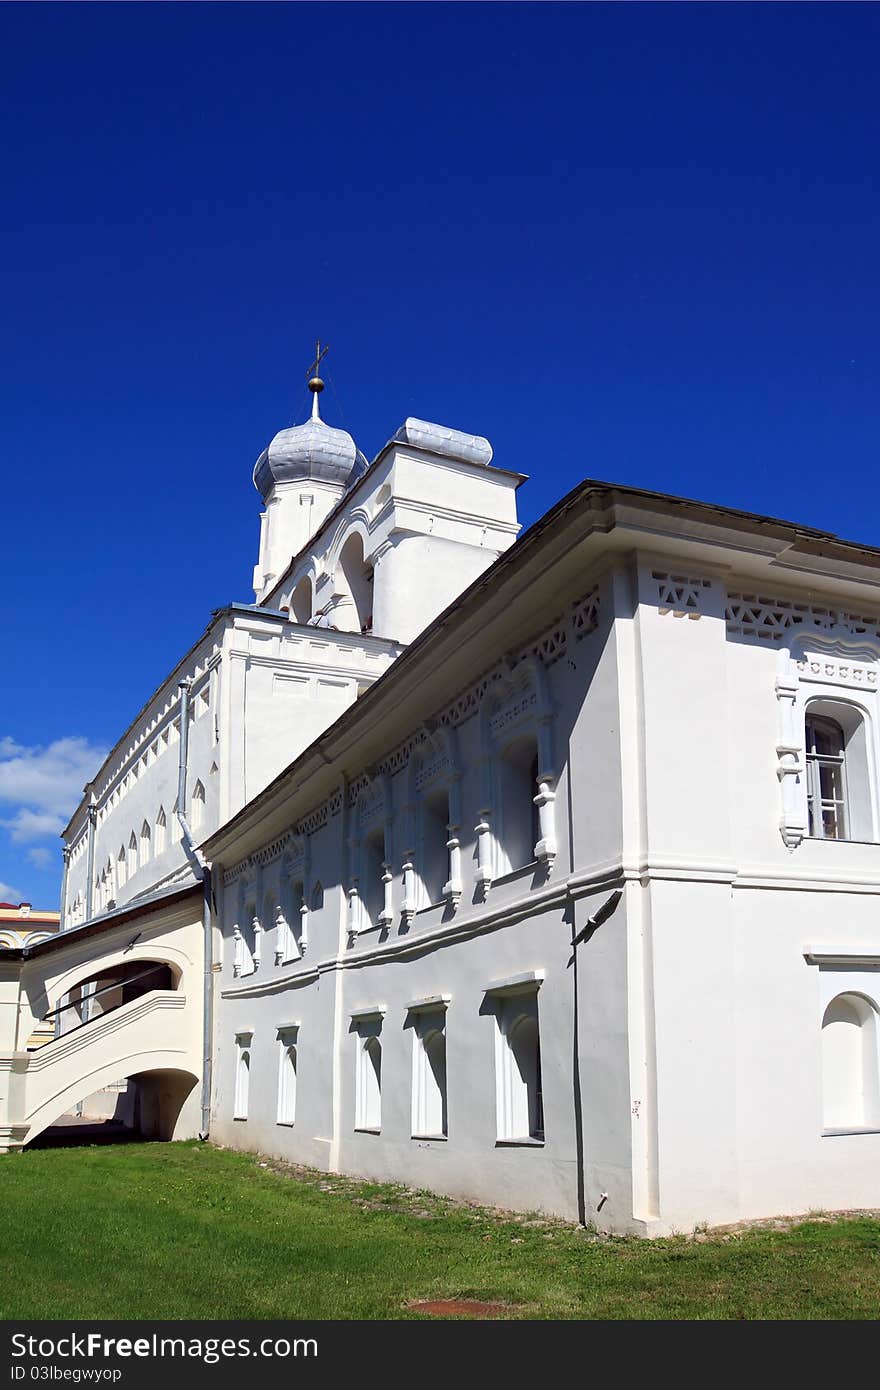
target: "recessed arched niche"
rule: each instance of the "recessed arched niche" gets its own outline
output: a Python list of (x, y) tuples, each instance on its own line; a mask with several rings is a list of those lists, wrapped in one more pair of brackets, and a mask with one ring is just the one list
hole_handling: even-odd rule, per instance
[(865, 996), (855, 993), (840, 993), (827, 1005), (822, 1023), (822, 1075), (823, 1127), (826, 1132), (834, 1132), (880, 1128), (880, 1067), (878, 1063), (878, 1019), (876, 1006)]

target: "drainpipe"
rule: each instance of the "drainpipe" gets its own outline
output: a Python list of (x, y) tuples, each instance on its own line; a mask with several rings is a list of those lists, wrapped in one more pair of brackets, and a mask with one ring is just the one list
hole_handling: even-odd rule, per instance
[(67, 911), (67, 893), (71, 847), (66, 844), (63, 847), (63, 873), (61, 895), (59, 933), (65, 930)]
[(204, 878), (205, 861), (196, 848), (193, 835), (186, 818), (186, 795), (187, 773), (189, 692), (193, 681), (189, 677), (179, 681), (180, 703), (180, 732), (177, 807), (177, 818), (181, 827), (183, 848), (195, 876), (200, 880)]
[(95, 832), (97, 816), (97, 807), (92, 799), (88, 807), (88, 839), (87, 862), (86, 907), (86, 920), (91, 920), (93, 915), (94, 875), (95, 845)]
[(203, 1048), (202, 1071), (201, 1124), (199, 1137), (202, 1141), (209, 1137), (212, 1081), (213, 1009), (213, 965), (212, 954), (213, 932), (212, 891), (212, 874), (210, 865), (206, 865), (203, 880), (203, 929), (204, 947), (203, 951), (204, 967), (203, 990)]
[[(583, 1103), (580, 1068), (579, 1005), (578, 946), (589, 941), (595, 932), (615, 911), (623, 896), (623, 889), (616, 889), (611, 894), (592, 916), (588, 917), (586, 924), (579, 932), (575, 932), (575, 901), (570, 901), (572, 936), (571, 945), (572, 953), (567, 965), (573, 968), (573, 1046), (572, 1073), (574, 1097), (574, 1106), (578, 1219), (581, 1225), (587, 1226), (583, 1122)], [(608, 1197), (608, 1193), (602, 1193), (597, 1212), (601, 1210)], [(570, 811), (568, 825), (572, 825)], [(569, 792), (569, 808), (571, 803)]]
[(212, 883), (211, 867), (196, 847), (191, 829), (186, 818), (186, 800), (189, 693), (192, 683), (190, 677), (179, 681), (180, 701), (180, 734), (178, 779), (177, 816), (182, 832), (182, 844), (189, 863), (203, 887), (203, 1011), (201, 1125), (199, 1137), (203, 1141), (209, 1136), (212, 1075), (213, 1005), (213, 969), (212, 948), (213, 942)]

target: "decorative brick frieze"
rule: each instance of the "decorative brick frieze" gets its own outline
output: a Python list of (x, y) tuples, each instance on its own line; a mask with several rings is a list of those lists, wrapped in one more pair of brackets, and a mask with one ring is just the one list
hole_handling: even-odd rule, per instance
[(771, 598), (763, 595), (730, 592), (725, 613), (728, 634), (743, 635), (780, 644), (786, 633), (793, 629), (824, 632), (835, 630), (856, 637), (867, 637), (880, 640), (880, 618), (862, 616), (828, 606)]
[(691, 619), (697, 620), (702, 616), (707, 592), (712, 586), (712, 580), (656, 571), (652, 571), (652, 578), (657, 582), (657, 594), (658, 610), (662, 617), (671, 614), (675, 617), (686, 616)]

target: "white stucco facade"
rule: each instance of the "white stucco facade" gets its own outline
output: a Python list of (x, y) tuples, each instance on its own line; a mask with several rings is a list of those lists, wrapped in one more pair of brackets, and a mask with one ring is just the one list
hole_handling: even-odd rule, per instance
[[(158, 891), (206, 874), (202, 959), (210, 1064), (202, 1068), (202, 1124), (216, 1141), (316, 1165), (649, 1235), (788, 1212), (880, 1205), (880, 711), (880, 553), (784, 522), (602, 483), (584, 482), (516, 543), (518, 475), (493, 466), (487, 441), (409, 419), (369, 466), (351, 439), (315, 418), (275, 438), (254, 470), (264, 505), (255, 604), (223, 609), (113, 750), (69, 825), (65, 926), (88, 935), (97, 980), (103, 941)], [(189, 708), (184, 811), (198, 850), (171, 828), (178, 782), (181, 679)], [(168, 838), (130, 861), (122, 852), (163, 806)], [(130, 1002), (131, 1022), (143, 1031), (149, 1011)]]
[[(344, 720), (205, 846), (221, 889), (223, 958), (217, 1009), (213, 1132), (222, 1142), (513, 1207), (545, 1209), (615, 1230), (652, 1234), (809, 1209), (878, 1205), (880, 1140), (877, 1081), (880, 849), (877, 839), (877, 686), (880, 656), (876, 557), (835, 545), (818, 557), (792, 526), (598, 485), (544, 519)], [(847, 751), (852, 825), (864, 839), (810, 834), (804, 728), (811, 707), (853, 728)], [(250, 1075), (246, 1113), (234, 1103), (242, 1052)], [(619, 889), (620, 905), (595, 931), (588, 921)], [(253, 962), (254, 917), (261, 923), (259, 961)]]

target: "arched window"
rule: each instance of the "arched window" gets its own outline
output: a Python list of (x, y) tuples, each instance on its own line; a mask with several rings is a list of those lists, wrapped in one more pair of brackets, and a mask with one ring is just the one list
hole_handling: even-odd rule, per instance
[(822, 1070), (823, 1126), (826, 1132), (880, 1128), (880, 1078), (878, 1074), (878, 1030), (877, 1009), (866, 997), (853, 993), (843, 993), (832, 999), (825, 1012), (822, 1025)]
[(278, 1125), (293, 1125), (295, 1121), (297, 1088), (298, 1040), (298, 1027), (279, 1029), (279, 1062), (277, 1120)]
[(116, 866), (117, 890), (121, 889), (124, 885), (126, 881), (127, 875), (126, 871), (127, 865), (126, 851), (124, 845), (119, 848)]
[(413, 1137), (445, 1137), (448, 1131), (447, 1108), (445, 1010), (416, 1013), (413, 1034), (412, 1133)]
[(197, 779), (192, 796), (192, 826), (193, 830), (200, 829), (204, 821), (205, 801), (205, 789), (201, 781)]
[(356, 1081), (356, 1116), (355, 1127), (359, 1129), (377, 1131), (381, 1128), (381, 1083), (382, 1049), (380, 1039), (374, 1032), (366, 1037), (359, 1037), (357, 1054), (358, 1066)]
[(339, 556), (338, 567), (339, 571), (338, 586), (345, 598), (336, 611), (336, 623), (342, 630), (368, 632), (372, 630), (373, 614), (373, 570), (366, 564), (362, 539), (358, 533), (353, 533), (344, 544)]
[(385, 900), (385, 886), (384, 882), (386, 858), (385, 835), (383, 826), (376, 826), (364, 832), (361, 844), (361, 869), (359, 889), (365, 918), (366, 927), (382, 925), (383, 912)]
[(448, 788), (444, 785), (434, 787), (424, 792), (419, 801), (419, 841), (416, 861), (417, 871), (422, 887), (423, 906), (441, 902), (444, 888), (450, 876), (448, 846), (450, 813)]
[(537, 1003), (537, 991), (498, 997), (496, 1005), (496, 1102), (498, 1139), (503, 1142), (544, 1142), (544, 1116), (540, 1046)]
[(526, 733), (503, 749), (499, 762), (499, 836), (502, 855), (502, 870), (511, 871), (531, 863), (535, 858), (535, 847), (540, 837), (538, 822), (538, 810), (534, 799), (537, 793), (538, 757), (537, 742), (533, 735)]
[(809, 702), (805, 722), (806, 784), (810, 835), (815, 838), (870, 841), (875, 839), (875, 821), (869, 764), (868, 738), (864, 718), (856, 707), (843, 701), (821, 699)]
[(137, 871), (138, 867), (138, 854), (137, 839), (133, 831), (130, 836), (128, 858), (128, 878), (132, 877)]
[(311, 897), (311, 911), (316, 912), (322, 910), (324, 905), (324, 892), (322, 884), (319, 879), (314, 886)]
[(151, 846), (151, 831), (148, 823), (145, 819), (142, 824), (140, 835), (140, 864), (143, 866), (149, 862)]
[(166, 845), (167, 822), (164, 808), (160, 806), (156, 819), (155, 828), (155, 852), (157, 856), (164, 852)]
[(290, 599), (290, 616), (293, 621), (302, 624), (309, 624), (313, 616), (313, 595), (311, 578), (306, 576), (299, 581)]
[(523, 1111), (527, 1126), (527, 1132), (530, 1138), (544, 1140), (544, 1125), (541, 1062), (537, 1017), (521, 1017), (515, 1024), (507, 1037), (524, 1103)]
[(242, 1034), (237, 1037), (238, 1056), (237, 1054), (234, 1104), (233, 1119), (246, 1120), (248, 1116), (249, 1098), (249, 1077), (251, 1056), (250, 1045), (252, 1038), (252, 1034)]

